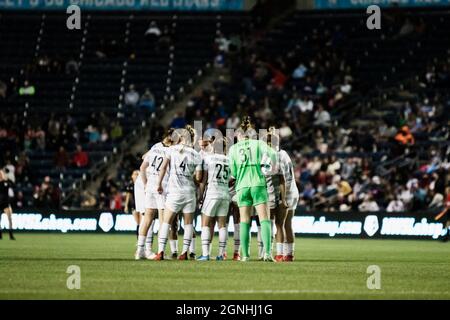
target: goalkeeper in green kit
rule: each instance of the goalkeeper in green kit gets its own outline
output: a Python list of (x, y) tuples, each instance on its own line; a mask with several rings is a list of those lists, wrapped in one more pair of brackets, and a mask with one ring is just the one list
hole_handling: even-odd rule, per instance
[(259, 217), (261, 228), (261, 234), (264, 247), (264, 261), (273, 261), (270, 253), (271, 249), (272, 234), (270, 216), (268, 204), (268, 195), (265, 176), (275, 171), (275, 166), (278, 164), (277, 159), (277, 153), (263, 141), (255, 140), (256, 136), (256, 132), (248, 116), (242, 123), (237, 133), (238, 142), (231, 147), (229, 151), (229, 158), (231, 174), (235, 180), (235, 186), (237, 194), (237, 202), (240, 214), (240, 237), (242, 253), (241, 261), (249, 261), (249, 253), (251, 215), (254, 207)]

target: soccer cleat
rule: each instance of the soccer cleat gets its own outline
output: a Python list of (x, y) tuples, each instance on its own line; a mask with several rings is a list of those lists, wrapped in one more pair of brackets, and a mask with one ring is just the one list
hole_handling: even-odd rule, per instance
[(153, 260), (156, 261), (160, 261), (164, 260), (164, 252), (162, 251), (156, 255)]
[(145, 255), (147, 260), (154, 260), (154, 259), (156, 256), (156, 254), (151, 251), (146, 251)]
[(216, 261), (224, 261), (225, 259), (224, 255), (219, 255), (216, 257)]
[(239, 252), (235, 252), (233, 255), (233, 261), (240, 261), (241, 258), (240, 257)]
[(205, 256), (201, 255), (198, 259), (197, 257), (197, 261), (209, 261), (210, 259), (210, 257), (209, 256)]
[(178, 258), (178, 260), (189, 260), (187, 252), (185, 252), (181, 254)]
[(275, 262), (283, 262), (283, 256), (281, 255), (276, 255), (274, 258)]
[(189, 259), (192, 260), (196, 260), (196, 254), (192, 252), (189, 254)]
[(143, 248), (138, 248), (136, 251), (135, 256), (135, 260), (139, 260), (147, 258), (146, 257), (145, 252)]
[(274, 259), (271, 255), (265, 254), (263, 260), (263, 261), (268, 262), (274, 262)]
[(246, 262), (250, 261), (250, 257), (244, 257), (246, 256), (240, 258), (241, 263), (242, 262)]
[(178, 254), (179, 253), (176, 252), (172, 253), (171, 258), (173, 260), (177, 260), (178, 256)]
[(293, 262), (294, 260), (294, 256), (292, 255), (286, 255), (288, 256), (284, 256), (283, 259), (284, 262)]

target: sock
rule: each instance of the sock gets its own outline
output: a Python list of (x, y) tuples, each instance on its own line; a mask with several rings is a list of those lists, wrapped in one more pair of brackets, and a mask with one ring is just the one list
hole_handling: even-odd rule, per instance
[(146, 240), (146, 236), (143, 236), (139, 235), (138, 238), (138, 242), (137, 244), (139, 248), (144, 248), (145, 240)]
[(243, 257), (249, 257), (249, 250), (250, 230), (250, 223), (241, 222), (240, 225), (240, 237), (242, 245), (241, 245)]
[(193, 230), (193, 235), (191, 239), (191, 242), (189, 248), (189, 252), (191, 253), (195, 253), (196, 249), (196, 247), (195, 234)]
[(159, 230), (159, 240), (158, 253), (165, 251), (165, 247), (167, 243), (168, 239), (168, 235), (170, 226), (168, 223), (162, 223)]
[(136, 230), (136, 236), (138, 239), (139, 235), (139, 231), (140, 225), (137, 225)]
[(202, 255), (204, 256), (208, 256), (210, 253), (210, 228), (206, 226), (207, 227), (203, 226), (205, 227), (202, 227), (201, 239), (202, 245)]
[(178, 253), (178, 241), (176, 240), (169, 240), (170, 247), (171, 251), (172, 254), (177, 253)]
[(258, 248), (258, 257), (263, 257), (264, 253), (264, 246), (262, 241), (261, 230), (261, 226), (258, 226), (257, 240)]
[(277, 241), (276, 245), (276, 249), (277, 255), (283, 255), (283, 247), (284, 249), (283, 243), (278, 243)]
[(263, 220), (259, 223), (261, 223), (261, 236), (264, 247), (265, 254), (270, 255), (271, 246), (272, 238), (271, 231), (270, 226), (271, 228), (270, 220)]
[(270, 220), (271, 222), (271, 230), (272, 238), (270, 252), (272, 255), (273, 251), (273, 246), (275, 242), (275, 236), (274, 227), (275, 223), (274, 225), (274, 220)]
[(234, 224), (234, 252), (239, 252), (240, 242), (239, 226), (241, 226), (238, 224)]
[(209, 243), (210, 243), (209, 250), (209, 254), (211, 257), (212, 247), (212, 240), (213, 242), (215, 228), (213, 227), (211, 227), (210, 230), (210, 239)]
[(219, 229), (219, 256), (222, 256), (224, 253), (226, 249), (227, 237), (227, 230), (225, 227)]
[(154, 221), (153, 221), (149, 228), (146, 238), (145, 245), (145, 249), (151, 251), (152, 249), (153, 242), (154, 228)]
[(183, 248), (182, 253), (182, 254), (186, 253), (189, 249), (192, 241), (193, 233), (193, 225), (191, 224), (189, 224), (184, 226)]

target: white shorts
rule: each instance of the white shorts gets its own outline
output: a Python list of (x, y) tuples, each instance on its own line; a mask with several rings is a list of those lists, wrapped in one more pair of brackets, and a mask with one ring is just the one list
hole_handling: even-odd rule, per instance
[(295, 211), (298, 205), (299, 199), (300, 198), (297, 197), (293, 198), (287, 199), (288, 210), (292, 210)]
[(166, 195), (165, 193), (161, 194), (160, 194), (156, 192), (146, 192), (145, 195), (145, 208), (148, 209), (154, 209), (163, 210), (165, 207)]
[(191, 194), (171, 194), (169, 193), (166, 198), (165, 208), (175, 213), (195, 213), (196, 209), (196, 197), (195, 193)]
[(230, 204), (230, 200), (228, 199), (205, 199), (202, 208), (201, 212), (206, 215), (210, 217), (223, 217), (228, 215), (229, 206)]
[(145, 213), (145, 193), (144, 189), (138, 188), (134, 188), (135, 206), (135, 210), (140, 213)]

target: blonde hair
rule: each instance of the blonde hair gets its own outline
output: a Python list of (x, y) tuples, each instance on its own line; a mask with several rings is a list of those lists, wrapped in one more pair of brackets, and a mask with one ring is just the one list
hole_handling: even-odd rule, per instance
[(267, 140), (266, 142), (269, 146), (278, 150), (279, 148), (280, 142), (280, 138), (278, 134), (276, 133), (276, 129), (274, 126), (270, 126), (272, 127), (269, 127), (267, 137), (266, 135)]
[(226, 155), (227, 153), (229, 142), (229, 140), (225, 137), (220, 137), (222, 138), (217, 138), (212, 142), (213, 148), (213, 152), (216, 153)]
[(251, 129), (254, 129), (254, 127), (251, 121), (251, 120), (250, 116), (246, 116), (243, 120), (240, 125), (240, 128), (244, 133)]
[(174, 128), (169, 128), (163, 137), (162, 142), (163, 145), (167, 147), (172, 145), (174, 142), (172, 138), (172, 136), (175, 130)]
[(248, 116), (246, 116), (241, 123), (238, 129), (237, 128), (237, 133), (236, 135), (238, 139), (245, 139), (254, 138), (256, 135), (256, 131), (255, 131), (253, 123), (251, 122), (251, 118)]

